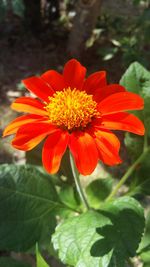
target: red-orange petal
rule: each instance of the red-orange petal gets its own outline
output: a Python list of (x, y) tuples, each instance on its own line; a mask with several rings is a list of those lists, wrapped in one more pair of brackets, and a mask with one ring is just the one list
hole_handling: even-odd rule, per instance
[(24, 125), (30, 123), (39, 121), (44, 120), (44, 117), (42, 116), (35, 115), (29, 114), (31, 115), (24, 115), (19, 117), (15, 119), (11, 122), (10, 123), (5, 129), (3, 133), (3, 137), (16, 133), (19, 128)]
[(106, 164), (111, 166), (117, 164), (118, 164), (122, 162), (119, 156), (120, 143), (117, 137), (112, 133), (110, 131), (96, 130), (94, 133), (95, 137), (95, 141), (97, 146), (98, 152), (99, 150), (99, 159), (103, 161)]
[(68, 132), (67, 132), (59, 130), (58, 131), (50, 135), (45, 142), (43, 148), (42, 154), (42, 158), (43, 164), (48, 173), (50, 173), (52, 174), (57, 172), (60, 166), (60, 164), (63, 154), (64, 154), (68, 144), (69, 136)]
[(65, 84), (64, 80), (63, 75), (62, 75), (57, 72), (53, 70), (50, 70), (46, 72), (42, 75), (41, 76), (42, 79), (53, 88), (54, 92), (55, 91), (63, 90), (65, 88)]
[(51, 125), (47, 122), (39, 122), (35, 123), (31, 123), (24, 125), (18, 129), (16, 136), (12, 141), (12, 145), (17, 149), (27, 151), (32, 149), (42, 141), (47, 135), (52, 133), (56, 131), (57, 130), (55, 126)]
[(71, 87), (69, 88), (73, 89), (75, 88), (79, 90), (82, 89), (83, 84), (85, 77), (86, 72), (86, 68), (80, 64), (81, 63), (74, 59), (70, 60), (65, 64), (63, 73), (64, 79), (66, 86), (67, 87)]
[(21, 112), (25, 112), (33, 114), (42, 115), (40, 116), (45, 116), (47, 115), (47, 111), (44, 109), (44, 105), (39, 101), (35, 99), (28, 97), (22, 97), (18, 98), (12, 103), (11, 108), (17, 111)]
[(75, 132), (71, 134), (70, 139), (69, 147), (73, 156), (74, 157), (77, 168), (81, 174), (86, 175), (88, 175), (92, 173), (96, 167), (98, 162), (98, 153), (95, 142), (92, 136), (90, 135), (86, 132)]
[(124, 90), (126, 89), (122, 86), (118, 84), (111, 84), (109, 85), (108, 85), (104, 87), (100, 88), (96, 90), (95, 91), (93, 97), (93, 98), (96, 102), (100, 102), (101, 101), (107, 97), (111, 95), (117, 93), (126, 91)]
[(106, 129), (117, 130), (121, 130), (131, 132), (140, 135), (144, 135), (145, 129), (143, 124), (135, 115), (126, 113), (119, 113), (115, 114), (109, 115), (104, 115), (102, 118), (102, 122), (100, 126), (100, 127), (104, 127)]
[(116, 93), (109, 96), (103, 100), (98, 105), (98, 111), (105, 115), (106, 114), (110, 114), (128, 110), (138, 110), (143, 109), (144, 105), (144, 101), (143, 100), (139, 95), (129, 92), (119, 92), (121, 93)]
[(50, 85), (49, 85), (43, 80), (39, 77), (34, 76), (23, 80), (22, 81), (23, 83), (28, 90), (33, 93), (38, 97), (44, 101), (48, 101), (48, 97), (52, 95), (53, 95), (54, 91)]
[(96, 72), (90, 75), (85, 81), (83, 86), (83, 90), (84, 90), (89, 94), (94, 94), (96, 90), (107, 85), (106, 76), (106, 72), (104, 71), (98, 71), (100, 72)]

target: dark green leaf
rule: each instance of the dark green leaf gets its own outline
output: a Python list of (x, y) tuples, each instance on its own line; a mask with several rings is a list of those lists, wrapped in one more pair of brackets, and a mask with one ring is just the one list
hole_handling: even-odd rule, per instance
[(73, 209), (78, 209), (80, 202), (77, 194), (76, 193), (75, 188), (74, 190), (73, 186), (67, 185), (65, 185), (61, 187), (59, 194), (59, 196), (62, 202), (67, 206)]
[(142, 163), (138, 167), (134, 173), (134, 179), (132, 179), (132, 180), (129, 193), (131, 194), (129, 195), (140, 195), (138, 194), (150, 195), (150, 163), (149, 165), (150, 157), (150, 152), (148, 153), (147, 153), (145, 158)]
[(137, 249), (144, 229), (144, 219), (143, 210), (137, 201), (128, 197), (124, 197), (106, 205), (104, 210), (99, 212), (93, 211), (89, 211), (77, 217), (71, 218), (67, 220), (59, 226), (57, 228), (55, 233), (52, 238), (52, 240), (55, 249), (59, 251), (59, 256), (62, 262), (77, 267), (124, 267), (126, 259), (135, 255)]
[(112, 225), (106, 225), (97, 229), (97, 233), (99, 233), (101, 238), (92, 246), (91, 251), (92, 255), (96, 257), (100, 256), (101, 257), (106, 254), (110, 251), (112, 251), (112, 257), (110, 262), (109, 267), (115, 267), (113, 266), (121, 267), (125, 267), (125, 261), (130, 257), (135, 256), (137, 249), (141, 239), (144, 228), (144, 217), (143, 210), (139, 203), (135, 199), (127, 197), (125, 197), (115, 200), (111, 203), (106, 205), (105, 209), (102, 213), (112, 221)]
[(86, 187), (86, 191), (88, 199), (89, 204), (94, 208), (99, 208), (102, 201), (104, 201), (110, 193), (112, 188), (113, 179), (111, 178), (106, 178), (104, 179), (98, 179), (93, 181)]
[(1, 23), (4, 19), (6, 14), (6, 3), (2, 0), (0, 0), (0, 21)]
[(127, 146), (128, 153), (130, 154), (130, 158), (134, 161), (142, 154), (143, 150), (143, 143), (144, 141), (143, 136), (139, 136), (128, 133), (127, 134), (126, 132), (124, 141), (126, 148)]
[(0, 166), (0, 241), (0, 249), (5, 249), (9, 250), (22, 251), (26, 250), (32, 246), (44, 236), (50, 236), (54, 230), (55, 224), (55, 218), (53, 212), (55, 208), (59, 205), (59, 200), (55, 188), (52, 183), (50, 178), (49, 178), (33, 166), (25, 165), (27, 166), (21, 166), (9, 165), (5, 164)]
[(19, 15), (17, 16), (23, 17), (24, 13), (24, 5), (23, 0), (12, 0), (12, 5), (14, 14)]
[(0, 267), (30, 267), (32, 266), (26, 263), (23, 263), (19, 261), (17, 261), (11, 258), (7, 257), (0, 257)]

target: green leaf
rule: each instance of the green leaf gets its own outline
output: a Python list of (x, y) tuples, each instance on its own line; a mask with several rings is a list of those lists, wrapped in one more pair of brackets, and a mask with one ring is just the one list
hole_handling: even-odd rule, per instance
[(9, 257), (0, 257), (0, 267), (30, 267), (32, 266), (26, 263), (23, 263), (19, 261), (17, 261)]
[(24, 5), (23, 0), (12, 0), (12, 5), (14, 14), (19, 15), (17, 16), (23, 17), (24, 15)]
[(110, 193), (112, 188), (113, 179), (111, 178), (106, 178), (104, 179), (98, 179), (91, 182), (86, 188), (86, 192), (88, 199), (89, 204), (94, 208), (99, 208), (101, 204), (107, 197)]
[(143, 136), (136, 136), (130, 133), (125, 133), (125, 137), (124, 142), (129, 154), (130, 154), (130, 159), (131, 157), (132, 161), (134, 161), (142, 154), (143, 150), (143, 143), (144, 141)]
[(134, 173), (134, 174), (133, 178), (131, 182), (129, 194), (134, 196), (143, 194), (146, 195), (150, 195), (150, 166), (149, 162), (150, 156), (150, 152), (148, 152), (145, 157), (141, 165), (140, 164)]
[(68, 264), (72, 266), (87, 266), (85, 267), (101, 266), (101, 259), (92, 257), (90, 254), (90, 250), (92, 245), (95, 241), (99, 239), (99, 235), (96, 232), (96, 228), (100, 226), (104, 226), (105, 224), (110, 223), (110, 220), (101, 214), (97, 212), (93, 211), (88, 211), (88, 212), (79, 216), (71, 218), (67, 220), (59, 226), (57, 228), (55, 233), (52, 238), (52, 241), (55, 249), (59, 251), (59, 256), (63, 263)]
[(49, 178), (33, 166), (28, 165), (24, 166), (19, 166), (5, 164), (0, 166), (0, 241), (0, 249), (3, 250), (25, 251), (35, 244), (36, 242), (41, 240), (44, 236), (48, 236), (50, 238), (51, 234), (54, 230), (56, 224), (54, 215), (54, 211), (57, 206), (60, 205), (56, 191), (54, 186), (51, 180), (49, 176)]
[(140, 95), (144, 98), (145, 105), (144, 106), (144, 113), (143, 111), (139, 112), (140, 111), (133, 112), (142, 119), (144, 120), (146, 127), (148, 131), (149, 137), (150, 135), (150, 108), (149, 110), (150, 102), (150, 72), (143, 67), (142, 65), (137, 62), (135, 62), (131, 64), (122, 77), (120, 81), (120, 84), (126, 87), (127, 90), (131, 92), (136, 93)]
[(106, 205), (103, 214), (111, 220), (112, 225), (106, 225), (97, 229), (97, 233), (99, 233), (101, 238), (96, 242), (91, 249), (92, 255), (96, 257), (105, 255), (110, 251), (112, 251), (112, 257), (110, 262), (109, 267), (115, 267), (113, 266), (121, 267), (125, 267), (125, 261), (130, 257), (135, 256), (138, 246), (141, 240), (142, 234), (144, 230), (144, 225), (145, 225), (143, 209), (140, 205), (135, 199), (126, 197), (114, 200), (112, 203)]
[(126, 87), (127, 90), (138, 94), (142, 96), (145, 100), (147, 97), (150, 98), (150, 72), (143, 67), (140, 63), (136, 62), (135, 62), (131, 64), (122, 77), (120, 81), (120, 84)]
[(150, 267), (150, 251), (146, 252), (141, 254), (141, 259), (143, 262), (143, 267)]
[(140, 254), (144, 253), (145, 252), (149, 252), (150, 254), (150, 210), (146, 218), (146, 223), (145, 232), (139, 247), (138, 252)]
[(40, 253), (38, 249), (38, 247), (36, 244), (36, 260), (37, 264), (36, 267), (50, 267), (43, 258)]
[(106, 205), (104, 210), (98, 212), (94, 211), (90, 211), (78, 216), (67, 220), (56, 228), (56, 231), (52, 238), (52, 241), (55, 249), (59, 251), (59, 256), (63, 263), (68, 264), (72, 266), (79, 267), (124, 267), (126, 259), (135, 255), (137, 249), (144, 229), (144, 219), (143, 210), (139, 203), (135, 199), (127, 197), (123, 197), (112, 202)]
[(6, 13), (6, 2), (5, 4), (4, 0), (0, 0), (0, 22), (1, 22), (5, 19)]
[(64, 204), (72, 209), (78, 209), (80, 202), (80, 201), (77, 194), (76, 193), (76, 192), (73, 187), (74, 186), (67, 185), (63, 185), (60, 190), (59, 195), (59, 196), (61, 200)]

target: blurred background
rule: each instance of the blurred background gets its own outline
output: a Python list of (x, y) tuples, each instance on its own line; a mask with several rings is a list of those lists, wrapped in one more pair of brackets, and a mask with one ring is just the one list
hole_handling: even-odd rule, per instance
[[(150, 0), (106, 0), (108, 1), (95, 0), (0, 0), (0, 104), (1, 130), (17, 115), (13, 112), (9, 108), (11, 102), (16, 98), (27, 93), (21, 82), (22, 79), (29, 76), (40, 74), (45, 71), (52, 68), (61, 71), (65, 62), (72, 57), (79, 59), (87, 68), (89, 73), (100, 70), (106, 70), (108, 74), (108, 78), (109, 82), (119, 82), (120, 78), (131, 62), (136, 61), (142, 64), (148, 69), (150, 65), (150, 31)], [(1, 144), (0, 155), (0, 163), (18, 161), (18, 151), (11, 153), (7, 138), (5, 143)], [(23, 158), (20, 151), (19, 160)]]

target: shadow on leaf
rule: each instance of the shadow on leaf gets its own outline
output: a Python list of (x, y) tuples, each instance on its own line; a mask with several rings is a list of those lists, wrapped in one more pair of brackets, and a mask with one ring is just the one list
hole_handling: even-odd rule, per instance
[(124, 259), (125, 261), (128, 257), (132, 257), (136, 254), (136, 250), (140, 241), (143, 224), (142, 225), (141, 221), (139, 217), (139, 214), (130, 209), (125, 208), (121, 211), (117, 209), (113, 210), (113, 214), (107, 211), (102, 211), (101, 213), (105, 216), (109, 218), (111, 220), (112, 224), (103, 226), (104, 227), (98, 228), (97, 227), (96, 231), (101, 237), (102, 238), (95, 242), (91, 248), (91, 255), (94, 257), (102, 257), (112, 251), (112, 259), (119, 263), (119, 262), (123, 264), (122, 267), (124, 264)]

